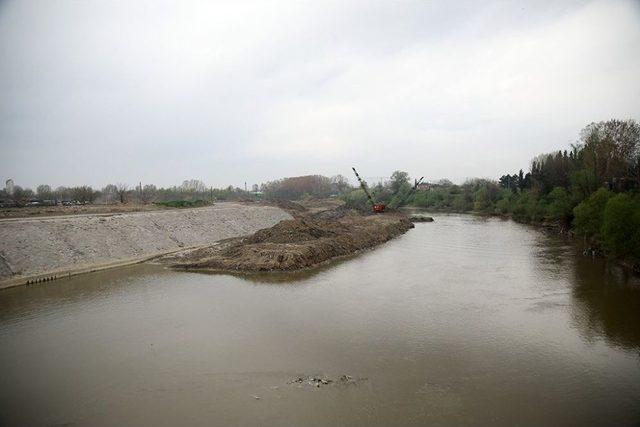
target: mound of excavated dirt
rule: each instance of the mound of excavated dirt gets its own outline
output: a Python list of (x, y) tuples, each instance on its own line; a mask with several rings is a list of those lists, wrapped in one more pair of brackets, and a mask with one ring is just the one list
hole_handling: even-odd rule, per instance
[(248, 272), (275, 271), (292, 271), (316, 266), (330, 260), (381, 244), (413, 228), (413, 224), (403, 214), (389, 213), (378, 215), (362, 215), (344, 210), (339, 210), (330, 215), (324, 212), (320, 215), (306, 215), (290, 220), (284, 220), (270, 228), (261, 230), (248, 237), (228, 240), (216, 246), (181, 253), (163, 258), (162, 262), (179, 269), (219, 271)]

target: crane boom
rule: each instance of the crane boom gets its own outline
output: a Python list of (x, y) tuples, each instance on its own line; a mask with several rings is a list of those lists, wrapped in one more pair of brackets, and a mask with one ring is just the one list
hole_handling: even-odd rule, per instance
[(366, 186), (366, 184), (361, 178), (354, 167), (352, 167), (353, 172), (354, 170), (355, 175), (359, 182), (360, 186), (363, 190), (368, 198), (369, 202), (375, 207), (375, 203), (373, 199)]
[(423, 181), (424, 177), (422, 177), (418, 180), (415, 180), (414, 178), (414, 185), (410, 191), (407, 194), (402, 201), (403, 204), (416, 190), (419, 184)]

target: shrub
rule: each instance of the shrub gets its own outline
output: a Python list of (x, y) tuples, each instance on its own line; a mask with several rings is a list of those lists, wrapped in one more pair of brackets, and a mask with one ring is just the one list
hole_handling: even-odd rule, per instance
[(452, 207), (454, 211), (461, 212), (465, 212), (469, 211), (473, 209), (473, 200), (470, 194), (466, 193), (459, 193), (454, 196), (452, 200)]
[(547, 215), (551, 218), (557, 220), (566, 220), (571, 218), (573, 208), (570, 196), (564, 188), (560, 187), (556, 187), (548, 194), (548, 199), (549, 203), (547, 207)]
[(515, 217), (521, 220), (531, 220), (535, 218), (538, 204), (538, 199), (537, 192), (528, 190), (524, 190), (513, 197), (514, 201), (512, 205), (512, 212)]
[(495, 212), (499, 214), (506, 214), (512, 211), (513, 200), (517, 197), (510, 189), (505, 189), (501, 191), (500, 196), (495, 205)]
[(604, 209), (601, 233), (606, 248), (614, 254), (620, 256), (626, 256), (630, 255), (640, 259), (640, 197), (627, 194), (616, 194), (608, 200)]
[(365, 192), (361, 189), (356, 189), (349, 192), (344, 195), (343, 199), (347, 208), (362, 210), (366, 210), (370, 209), (370, 204), (367, 197)]
[(606, 204), (612, 196), (612, 193), (602, 187), (588, 198), (575, 207), (573, 211), (574, 215), (574, 219), (573, 223), (576, 231), (585, 235), (596, 239), (600, 239), (600, 232), (602, 228), (604, 211)]

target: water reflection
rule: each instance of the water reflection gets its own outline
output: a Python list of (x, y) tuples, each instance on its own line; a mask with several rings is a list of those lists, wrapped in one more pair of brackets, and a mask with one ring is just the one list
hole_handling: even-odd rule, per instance
[[(640, 277), (610, 260), (583, 256), (578, 245), (573, 241), (549, 231), (539, 230), (534, 240), (535, 269), (539, 272), (546, 272), (544, 284), (548, 287), (553, 283), (561, 283), (561, 289), (569, 290), (571, 297), (570, 303), (563, 305), (570, 308), (573, 324), (587, 342), (595, 342), (603, 338), (607, 343), (629, 350), (640, 350)], [(541, 302), (540, 305), (553, 305), (548, 302)]]
[(192, 273), (214, 276), (231, 276), (254, 284), (285, 285), (299, 284), (305, 282), (319, 275), (336, 269), (345, 263), (357, 257), (366, 251), (360, 253), (343, 257), (337, 260), (333, 260), (316, 267), (294, 272), (268, 272), (246, 273), (220, 272), (194, 271)]
[(574, 300), (572, 317), (587, 340), (595, 340), (602, 336), (608, 343), (628, 349), (640, 350), (640, 277), (612, 262), (601, 259), (594, 259), (576, 254), (574, 260), (572, 296)]

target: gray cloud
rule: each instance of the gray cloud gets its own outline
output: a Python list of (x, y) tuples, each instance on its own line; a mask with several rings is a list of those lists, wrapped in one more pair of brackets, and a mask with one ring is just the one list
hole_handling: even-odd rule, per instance
[(569, 144), (587, 122), (612, 118), (640, 118), (640, 5), (635, 1), (499, 2), (301, 2), (295, 1), (207, 2), (4, 1), (0, 6), (0, 174), (26, 186), (88, 183), (97, 186), (118, 181), (171, 185), (193, 177), (214, 185), (252, 183), (280, 177), (311, 173), (348, 174), (351, 165), (359, 165), (365, 175), (389, 175), (395, 168), (432, 178), (449, 177), (458, 181), (470, 176), (492, 177), (526, 166), (533, 155)]

